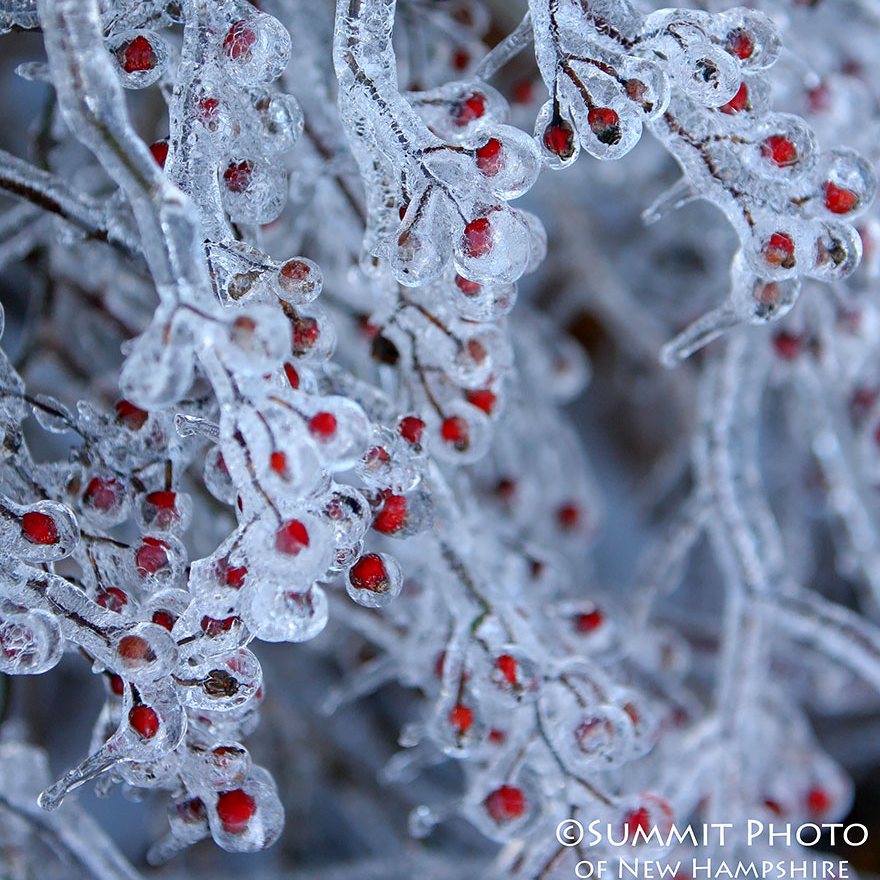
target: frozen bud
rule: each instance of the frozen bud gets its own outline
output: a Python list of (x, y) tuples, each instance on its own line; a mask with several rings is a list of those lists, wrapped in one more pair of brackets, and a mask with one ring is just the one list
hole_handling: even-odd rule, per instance
[(277, 218), (283, 209), (287, 194), (287, 176), (282, 166), (257, 156), (233, 156), (221, 169), (221, 193), (224, 205), (233, 221), (245, 223), (262, 224), (268, 223)]
[(474, 150), (474, 163), (489, 189), (501, 199), (508, 200), (517, 198), (529, 190), (537, 178), (540, 168), (540, 156), (534, 140), (518, 129), (508, 126), (499, 126), (480, 129), (478, 144)]
[(438, 458), (453, 464), (470, 464), (482, 458), (488, 450), (492, 431), (489, 419), (482, 408), (469, 405), (467, 401), (453, 401), (444, 408), (443, 417), (432, 429), (431, 447)]
[(5, 611), (0, 608), (0, 671), (8, 675), (40, 674), (53, 668), (59, 661), (63, 653), (64, 639), (58, 622), (52, 615), (41, 610), (17, 611)]
[(323, 277), (320, 267), (312, 261), (302, 257), (294, 257), (281, 264), (278, 268), (275, 284), (279, 297), (296, 305), (308, 303), (314, 300), (321, 292), (323, 284)]
[(262, 641), (299, 643), (313, 639), (323, 631), (329, 619), (329, 608), (325, 592), (320, 586), (314, 585), (299, 589), (292, 585), (270, 581), (262, 581), (246, 598), (242, 612), (250, 630)]

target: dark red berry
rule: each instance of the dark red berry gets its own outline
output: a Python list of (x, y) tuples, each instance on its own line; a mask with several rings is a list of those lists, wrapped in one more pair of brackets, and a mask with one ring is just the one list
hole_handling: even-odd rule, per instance
[(376, 515), (373, 522), (373, 528), (381, 533), (388, 534), (394, 533), (400, 530), (406, 522), (408, 505), (405, 496), (389, 494), (384, 499), (384, 503)]
[(720, 107), (719, 110), (724, 113), (730, 115), (734, 115), (747, 109), (750, 107), (749, 89), (744, 81), (734, 96), (730, 101)]
[(443, 420), (440, 427), (440, 433), (443, 440), (459, 451), (463, 451), (467, 449), (470, 443), (470, 433), (468, 424), (466, 420), (459, 416), (451, 416)]
[(116, 613), (121, 613), (129, 601), (126, 593), (120, 589), (115, 587), (101, 589), (96, 596), (96, 603), (107, 610)]
[(138, 574), (142, 577), (154, 575), (169, 565), (169, 558), (167, 553), (168, 547), (167, 543), (158, 539), (146, 536), (135, 554), (135, 563)]
[(574, 529), (580, 524), (581, 515), (579, 507), (573, 503), (567, 502), (559, 507), (556, 514), (557, 521), (562, 529), (569, 531)]
[(785, 269), (792, 269), (795, 265), (795, 251), (793, 239), (786, 233), (775, 231), (765, 243), (762, 250), (763, 257), (768, 264), (779, 266)]
[(57, 543), (59, 539), (58, 529), (55, 521), (50, 515), (36, 511), (31, 511), (23, 515), (21, 521), (21, 530), (25, 539), (31, 543), (39, 545), (51, 545)]
[(285, 363), (284, 368), (284, 372), (289, 384), (292, 389), (297, 390), (300, 384), (299, 374), (291, 363)]
[(575, 143), (574, 130), (568, 122), (560, 118), (552, 121), (545, 129), (542, 140), (546, 149), (563, 160), (567, 160), (573, 156), (575, 151)]
[(625, 831), (631, 836), (639, 830), (645, 834), (647, 834), (650, 828), (650, 814), (646, 807), (639, 807), (639, 808), (629, 811), (624, 818), (623, 826)]
[(151, 44), (144, 36), (140, 35), (123, 46), (117, 52), (117, 58), (123, 69), (128, 73), (142, 72), (153, 69), (156, 65), (157, 60)]
[(281, 553), (294, 556), (300, 553), (304, 548), (309, 546), (310, 542), (309, 535), (303, 523), (295, 519), (284, 523), (276, 533), (275, 548)]
[(497, 401), (496, 395), (491, 391), (487, 389), (475, 390), (466, 392), (466, 399), (472, 405), (491, 415)]
[(468, 732), (473, 724), (474, 718), (474, 714), (471, 708), (461, 704), (458, 704), (450, 710), (449, 717), (449, 722), (458, 735), (462, 735)]
[(420, 443), (425, 429), (425, 424), (423, 420), (414, 416), (408, 416), (401, 419), (398, 426), (398, 430), (402, 438), (409, 443), (414, 445)]
[(155, 710), (148, 706), (143, 705), (134, 706), (130, 711), (128, 719), (130, 727), (136, 731), (141, 738), (146, 739), (150, 739), (156, 735), (159, 729), (159, 719)]
[(217, 619), (206, 615), (200, 620), (200, 628), (204, 634), (210, 638), (214, 638), (233, 629), (236, 624), (240, 622), (239, 618), (235, 616), (231, 616), (223, 619)]
[(495, 138), (490, 138), (485, 145), (477, 149), (475, 155), (477, 167), (486, 176), (495, 176), (501, 169), (504, 162), (504, 149), (501, 141)]
[(808, 791), (805, 799), (807, 808), (809, 812), (812, 816), (822, 816), (830, 810), (833, 804), (832, 798), (825, 789), (818, 787), (813, 787)]
[(322, 441), (326, 441), (332, 438), (335, 434), (338, 426), (336, 417), (331, 412), (319, 412), (312, 417), (309, 421), (308, 426), (310, 432), (313, 436)]
[(467, 296), (475, 296), (479, 294), (482, 288), (480, 284), (465, 278), (460, 275), (456, 275), (455, 279), (455, 283), (461, 292)]
[(517, 663), (515, 658), (509, 654), (503, 654), (496, 659), (495, 666), (501, 675), (503, 679), (507, 684), (514, 685), (517, 683)]
[(239, 194), (244, 193), (250, 187), (254, 168), (253, 162), (246, 160), (242, 160), (237, 162), (233, 161), (227, 167), (224, 172), (223, 177), (224, 182), (228, 190), (234, 193)]
[(851, 212), (858, 206), (859, 200), (857, 195), (853, 192), (844, 188), (839, 187), (830, 181), (824, 183), (825, 205), (828, 210), (835, 214), (845, 214)]
[(116, 416), (117, 423), (121, 424), (130, 430), (137, 431), (141, 429), (147, 421), (148, 413), (128, 401), (123, 399), (117, 402), (115, 406)]
[(241, 789), (223, 792), (219, 795), (216, 806), (216, 812), (224, 830), (231, 834), (239, 834), (245, 831), (257, 808), (256, 802), (254, 798)]
[(452, 113), (455, 125), (463, 127), (480, 118), (485, 114), (485, 97), (483, 94), (476, 92), (454, 105)]
[(742, 29), (738, 28), (727, 34), (726, 47), (728, 52), (741, 60), (746, 60), (754, 53), (754, 41), (750, 35)]
[(173, 630), (175, 624), (177, 619), (171, 612), (165, 609), (159, 609), (154, 611), (151, 617), (151, 621), (155, 624), (169, 631)]
[(377, 593), (384, 593), (388, 588), (388, 573), (381, 557), (377, 554), (371, 553), (363, 556), (358, 559), (349, 571), (349, 581), (354, 588), (366, 590)]
[(503, 824), (516, 820), (524, 814), (526, 807), (526, 797), (520, 788), (507, 785), (503, 785), (489, 794), (485, 800), (484, 805), (489, 815), (496, 823)]
[(784, 360), (793, 360), (798, 356), (802, 349), (803, 341), (802, 337), (785, 331), (778, 331), (774, 336), (772, 341), (773, 347), (778, 357)]
[(574, 621), (574, 625), (577, 632), (581, 634), (589, 634), (601, 627), (604, 622), (604, 615), (600, 609), (595, 608), (590, 611), (581, 613), (575, 616)]
[(109, 686), (112, 693), (117, 696), (121, 696), (124, 694), (125, 686), (124, 680), (117, 674), (113, 673), (109, 673)]
[(774, 135), (767, 138), (762, 142), (761, 149), (762, 156), (767, 160), (778, 167), (788, 167), (794, 165), (798, 160), (797, 148), (792, 141), (781, 135)]
[(177, 497), (175, 491), (161, 490), (147, 494), (145, 499), (151, 521), (160, 528), (167, 528), (181, 518), (176, 506)]
[(611, 146), (618, 143), (621, 138), (620, 120), (618, 115), (612, 108), (592, 108), (588, 114), (588, 123), (592, 132), (601, 143)]
[(121, 503), (124, 491), (124, 487), (120, 481), (112, 477), (107, 478), (95, 477), (88, 483), (82, 500), (92, 508), (104, 512), (110, 511)]
[(482, 217), (471, 221), (464, 228), (464, 238), (466, 250), (469, 255), (476, 258), (482, 257), (489, 253), (493, 245), (491, 224), (488, 218)]
[(155, 142), (149, 146), (149, 151), (158, 165), (162, 168), (164, 168), (169, 151), (169, 145), (167, 141), (163, 140)]
[(240, 20), (233, 23), (226, 35), (223, 42), (223, 49), (227, 56), (234, 60), (246, 60), (250, 58), (252, 48), (256, 41), (256, 33), (245, 20)]

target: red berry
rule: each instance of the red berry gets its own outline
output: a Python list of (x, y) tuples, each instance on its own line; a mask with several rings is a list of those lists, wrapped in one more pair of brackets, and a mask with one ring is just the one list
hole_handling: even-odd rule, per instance
[(718, 109), (725, 114), (732, 115), (743, 111), (749, 108), (749, 93), (747, 85), (743, 81), (734, 97), (728, 102)]
[(551, 122), (545, 129), (542, 140), (546, 149), (561, 159), (566, 160), (574, 156), (575, 148), (574, 130), (568, 122), (560, 118)]
[(142, 577), (155, 574), (170, 564), (167, 552), (168, 544), (158, 539), (150, 537), (145, 537), (142, 544), (135, 554), (135, 563), (138, 574)]
[(358, 559), (349, 571), (349, 581), (354, 588), (368, 590), (372, 592), (381, 593), (386, 591), (388, 587), (388, 574), (382, 558), (378, 554), (372, 553), (363, 556)]
[(237, 162), (233, 161), (227, 167), (224, 172), (223, 177), (227, 189), (232, 192), (237, 194), (244, 193), (250, 187), (254, 166), (253, 162), (246, 160), (242, 160)]
[(109, 588), (101, 589), (96, 596), (96, 603), (107, 610), (117, 613), (121, 613), (128, 601), (128, 597), (126, 593), (119, 588), (111, 587)]
[(112, 693), (117, 696), (121, 696), (124, 694), (125, 686), (124, 680), (118, 675), (114, 673), (109, 673), (109, 685)]
[(474, 93), (462, 101), (456, 103), (453, 108), (453, 122), (460, 127), (464, 127), (485, 114), (485, 96), (480, 93)]
[(300, 260), (292, 259), (285, 262), (280, 269), (280, 275), (291, 282), (297, 287), (309, 280), (311, 273), (311, 269), (308, 264)]
[(167, 158), (169, 150), (169, 145), (167, 141), (163, 140), (154, 143), (149, 146), (149, 150), (155, 161), (160, 167), (164, 168)]
[(143, 705), (133, 706), (128, 715), (129, 725), (144, 739), (150, 739), (156, 735), (159, 729), (159, 719), (156, 712), (151, 707)]
[(764, 158), (779, 167), (788, 167), (794, 165), (798, 160), (798, 155), (796, 147), (789, 139), (781, 135), (774, 135), (765, 139), (761, 146), (761, 153)]
[(480, 284), (465, 278), (457, 274), (455, 278), (455, 283), (461, 292), (467, 296), (475, 296), (479, 294), (482, 288)]
[(624, 818), (623, 827), (628, 835), (634, 835), (638, 829), (647, 834), (650, 828), (650, 815), (646, 807), (640, 807), (636, 809), (629, 811)]
[(620, 120), (618, 115), (612, 108), (594, 108), (588, 112), (588, 123), (592, 132), (601, 143), (608, 145), (613, 145), (619, 142), (621, 138)]
[(806, 805), (810, 814), (814, 816), (821, 816), (827, 813), (831, 809), (833, 802), (827, 791), (819, 787), (813, 787), (807, 792), (806, 799)]
[(227, 56), (234, 60), (248, 60), (251, 54), (251, 50), (256, 40), (256, 34), (246, 21), (240, 20), (233, 23), (226, 35), (223, 42), (223, 48)]
[(21, 528), (25, 539), (31, 543), (39, 545), (51, 545), (57, 543), (59, 539), (57, 524), (50, 515), (36, 511), (31, 511), (23, 515), (21, 521)]
[(337, 419), (331, 412), (319, 412), (310, 419), (308, 426), (310, 433), (319, 440), (326, 441), (333, 437), (337, 429)]
[(474, 713), (470, 708), (461, 704), (458, 704), (450, 710), (449, 717), (449, 722), (458, 735), (463, 735), (472, 727), (474, 719)]
[(573, 503), (569, 502), (560, 506), (556, 514), (557, 521), (560, 527), (567, 531), (575, 529), (580, 524), (581, 515), (579, 507)]
[(850, 212), (857, 207), (859, 200), (857, 195), (851, 191), (840, 187), (829, 181), (824, 184), (825, 200), (825, 205), (828, 210), (835, 214), (845, 214)]
[(484, 805), (491, 818), (497, 823), (501, 824), (513, 821), (519, 818), (524, 814), (526, 806), (526, 799), (522, 790), (517, 787), (507, 785), (503, 785), (489, 794), (485, 800)]
[(493, 246), (491, 225), (488, 218), (482, 217), (471, 221), (465, 226), (464, 237), (466, 252), (472, 257), (477, 258), (482, 257), (489, 253)]
[(494, 728), (489, 731), (487, 738), (491, 743), (498, 745), (503, 744), (506, 739), (506, 735), (503, 731), (496, 728)]
[(477, 149), (475, 154), (477, 167), (486, 176), (495, 176), (501, 169), (504, 162), (504, 152), (502, 142), (495, 138), (490, 138), (485, 145)]
[(531, 103), (534, 93), (534, 85), (532, 81), (528, 79), (522, 79), (514, 83), (511, 89), (511, 97), (513, 102), (519, 104), (527, 104)]
[(318, 340), (320, 335), (320, 330), (317, 319), (311, 317), (301, 317), (297, 316), (292, 322), (293, 327), (292, 334), (292, 338), (293, 350), (295, 354), (301, 355), (309, 351), (315, 344)]
[(425, 424), (423, 420), (414, 416), (408, 416), (401, 419), (398, 428), (401, 437), (411, 444), (419, 444), (423, 435)]
[(511, 654), (505, 654), (498, 657), (495, 664), (496, 668), (501, 674), (506, 683), (514, 686), (517, 682), (517, 665), (516, 660)]
[(128, 401), (123, 399), (117, 402), (115, 406), (116, 416), (117, 423), (123, 425), (130, 430), (137, 431), (141, 429), (147, 421), (148, 413)]
[(239, 618), (235, 616), (231, 616), (223, 619), (218, 619), (205, 615), (200, 622), (200, 627), (203, 633), (210, 638), (214, 638), (223, 633), (228, 632), (239, 622)]
[(303, 523), (295, 519), (284, 523), (276, 533), (275, 548), (281, 553), (294, 556), (310, 544), (309, 535)]
[(771, 265), (777, 265), (789, 270), (795, 266), (794, 243), (792, 239), (787, 233), (779, 232), (774, 232), (763, 246), (762, 253), (766, 262)]
[(225, 584), (230, 587), (237, 590), (243, 588), (248, 571), (247, 567), (243, 566), (231, 567), (227, 566), (225, 576)]
[(117, 648), (117, 653), (119, 657), (131, 664), (142, 662), (151, 662), (155, 660), (156, 656), (147, 640), (139, 636), (133, 635), (129, 635), (123, 637), (119, 642)]
[(286, 455), (284, 452), (277, 451), (270, 453), (270, 469), (278, 475), (283, 476), (287, 473), (287, 462)]
[(466, 420), (458, 415), (445, 418), (441, 424), (440, 431), (441, 436), (444, 441), (452, 445), (457, 451), (463, 451), (468, 448), (470, 441), (470, 434), (468, 424)]
[(783, 331), (778, 331), (774, 336), (772, 341), (774, 350), (779, 357), (785, 360), (794, 360), (801, 351), (803, 340), (800, 336)]
[(292, 389), (297, 390), (300, 384), (299, 374), (291, 363), (285, 363), (284, 368), (284, 372), (289, 384)]
[(466, 69), (470, 62), (470, 54), (466, 51), (459, 48), (454, 51), (451, 60), (452, 67), (456, 70), (461, 71)]
[(491, 415), (497, 401), (496, 395), (491, 391), (486, 388), (481, 390), (476, 390), (468, 391), (466, 395), (467, 401), (472, 405)]
[(151, 619), (153, 623), (164, 628), (169, 631), (172, 631), (177, 619), (171, 612), (165, 609), (160, 609), (153, 612)]
[(107, 512), (120, 504), (123, 496), (123, 487), (120, 481), (114, 478), (108, 478), (94, 477), (87, 485), (83, 498), (84, 502), (97, 510)]
[(162, 490), (148, 493), (145, 500), (148, 507), (147, 514), (155, 525), (161, 528), (167, 528), (180, 519), (179, 513), (176, 507), (176, 493), (168, 490)]
[(754, 53), (754, 42), (751, 36), (743, 30), (738, 28), (730, 32), (727, 36), (727, 51), (741, 60), (746, 60)]
[(404, 526), (407, 516), (407, 500), (404, 496), (389, 494), (384, 499), (383, 506), (376, 515), (373, 522), (373, 528), (380, 533), (389, 534), (397, 532)]
[(117, 52), (117, 59), (124, 70), (128, 73), (142, 72), (153, 69), (156, 65), (157, 61), (151, 45), (144, 36), (139, 35), (123, 46)]
[(600, 609), (595, 608), (590, 611), (578, 614), (574, 619), (574, 625), (577, 632), (581, 634), (588, 634), (598, 629), (604, 622), (604, 615)]
[(215, 121), (219, 110), (220, 104), (219, 100), (213, 97), (208, 97), (200, 100), (197, 105), (197, 111), (200, 121), (207, 126), (211, 127)]
[(245, 831), (250, 820), (256, 812), (257, 806), (254, 798), (241, 789), (223, 792), (219, 795), (216, 806), (217, 815), (221, 822), (223, 829), (229, 834), (238, 834)]

